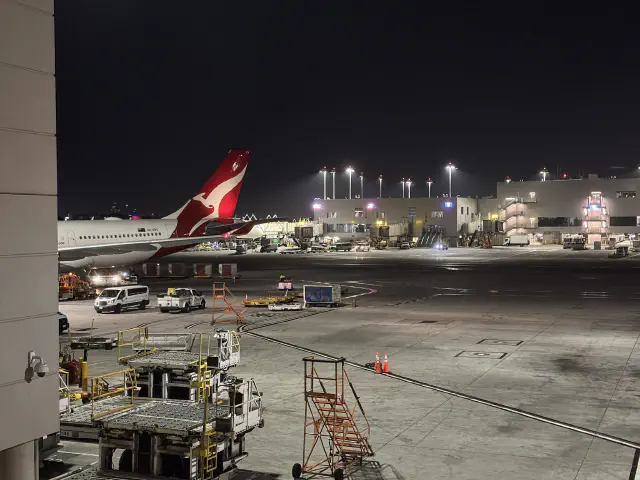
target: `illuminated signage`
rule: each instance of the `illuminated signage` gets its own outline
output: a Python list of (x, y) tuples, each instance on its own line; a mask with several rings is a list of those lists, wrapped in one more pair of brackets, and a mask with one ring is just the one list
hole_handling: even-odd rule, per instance
[(452, 208), (453, 206), (453, 202), (451, 201), (445, 201), (443, 204), (443, 208)]

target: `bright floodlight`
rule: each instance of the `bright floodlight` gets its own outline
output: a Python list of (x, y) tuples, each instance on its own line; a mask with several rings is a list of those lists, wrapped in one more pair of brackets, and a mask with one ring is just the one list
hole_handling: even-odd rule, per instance
[(322, 207), (322, 205), (318, 203), (314, 203), (313, 206), (312, 206), (314, 210), (321, 209)]
[(450, 161), (446, 167), (449, 173), (449, 197), (451, 197), (451, 185), (452, 171), (453, 171), (457, 168), (451, 164), (451, 162)]
[(349, 176), (349, 199), (353, 198), (352, 197), (351, 192), (351, 185), (352, 173), (354, 173), (354, 169), (350, 166), (348, 168), (347, 166), (346, 172)]
[(539, 173), (543, 176), (542, 181), (546, 181), (546, 177), (549, 173), (545, 166), (545, 168)]

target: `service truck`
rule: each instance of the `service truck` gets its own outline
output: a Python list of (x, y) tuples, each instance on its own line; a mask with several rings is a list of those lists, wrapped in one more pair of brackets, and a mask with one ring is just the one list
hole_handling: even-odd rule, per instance
[(202, 294), (197, 290), (189, 288), (169, 288), (166, 294), (159, 294), (157, 300), (158, 306), (161, 312), (165, 313), (171, 311), (180, 311), (187, 313), (195, 308), (204, 309), (206, 305), (206, 302)]
[(509, 237), (505, 238), (504, 242), (504, 246), (521, 246), (529, 245), (530, 243), (528, 235), (512, 235)]

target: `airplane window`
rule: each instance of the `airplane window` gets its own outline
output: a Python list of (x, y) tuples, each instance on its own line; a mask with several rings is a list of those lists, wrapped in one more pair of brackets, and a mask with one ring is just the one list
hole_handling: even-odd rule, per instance
[(93, 235), (93, 239), (96, 239), (95, 235), (94, 237)]
[(130, 237), (130, 234), (127, 234), (127, 237)]

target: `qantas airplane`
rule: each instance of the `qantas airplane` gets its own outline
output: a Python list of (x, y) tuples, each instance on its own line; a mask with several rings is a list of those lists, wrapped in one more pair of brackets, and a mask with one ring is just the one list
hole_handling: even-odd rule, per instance
[[(254, 226), (271, 220), (257, 220), (248, 222), (234, 223), (233, 216), (244, 176), (246, 172), (250, 151), (231, 150), (223, 162), (205, 184), (199, 193), (182, 206), (178, 211), (162, 219), (140, 220), (131, 221), (123, 220), (58, 221), (58, 242), (59, 262), (62, 269), (106, 268), (138, 264), (174, 253), (203, 242), (218, 239), (224, 234), (236, 235), (248, 233)], [(216, 222), (215, 227), (210, 226), (205, 236), (208, 222)]]

